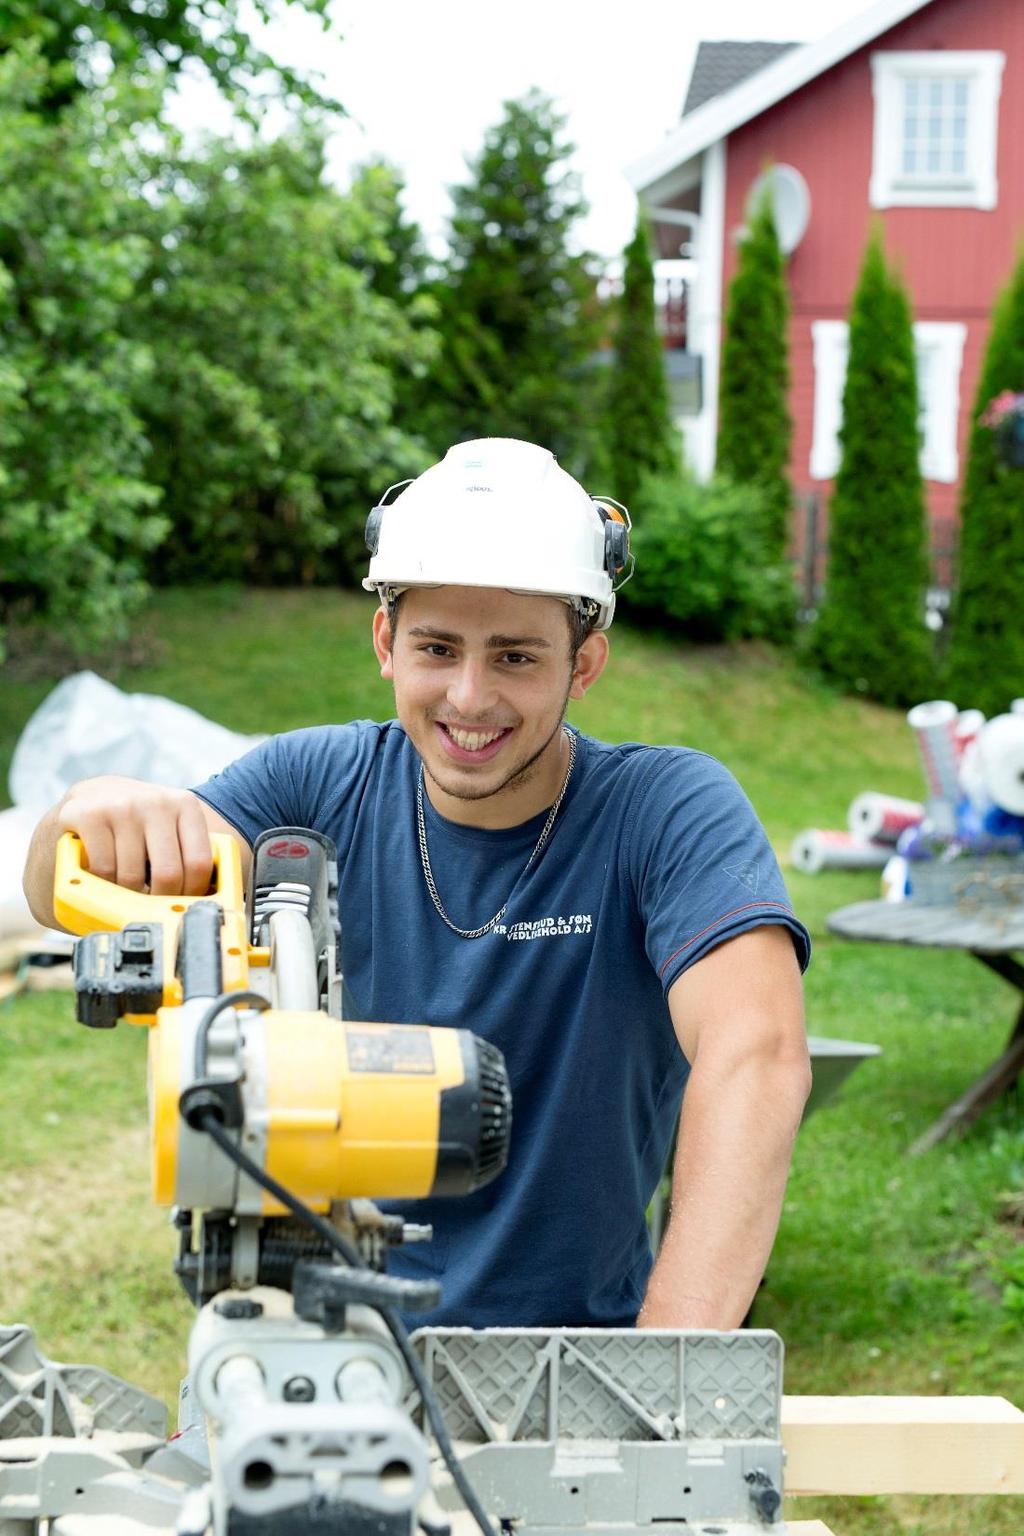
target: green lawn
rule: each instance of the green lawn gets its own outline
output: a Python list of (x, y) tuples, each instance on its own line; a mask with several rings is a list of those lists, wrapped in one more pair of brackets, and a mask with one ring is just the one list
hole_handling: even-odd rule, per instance
[[(966, 955), (843, 944), (825, 934), (825, 915), (836, 906), (876, 894), (877, 874), (830, 874), (812, 878), (788, 872), (792, 899), (815, 939), (815, 958), (806, 982), (811, 1032), (877, 1042), (885, 1054), (858, 1070), (838, 1100), (813, 1116), (800, 1134), (782, 1227), (754, 1320), (783, 1334), (789, 1392), (998, 1393), (1024, 1404), (1024, 1245), (1021, 1227), (1000, 1217), (1024, 1186), (1024, 1133), (1017, 1103), (989, 1111), (965, 1138), (908, 1161), (904, 1149), (997, 1052), (1011, 1022), (1015, 994)], [(172, 1235), (147, 1202), (143, 1035), (126, 1026), (104, 1035), (79, 1029), (65, 995), (18, 997), (0, 1008), (0, 1201), (5, 1229), (0, 1251), (0, 1317), (32, 1322), (46, 1351), (59, 1358), (94, 1360), (172, 1397), (189, 1315), (169, 1275)], [(922, 787), (910, 733), (899, 713), (837, 697), (764, 648), (693, 650), (626, 629), (613, 631), (613, 665), (573, 717), (582, 728), (607, 738), (688, 743), (720, 756), (743, 782), (783, 858), (794, 833), (808, 825), (843, 826), (849, 801), (864, 788), (917, 796)], [(376, 674), (368, 639), (371, 599), (331, 593), (212, 592), (162, 594), (153, 600), (130, 663), (100, 669), (123, 687), (167, 694), (242, 732), (268, 731), (389, 711), (389, 690)], [(840, 1536), (1014, 1536), (1024, 1528), (1024, 1499), (803, 1500), (791, 1515), (825, 1517)], [(0, 669), (0, 764), (4, 777), (17, 732), (53, 682), (38, 659)]]

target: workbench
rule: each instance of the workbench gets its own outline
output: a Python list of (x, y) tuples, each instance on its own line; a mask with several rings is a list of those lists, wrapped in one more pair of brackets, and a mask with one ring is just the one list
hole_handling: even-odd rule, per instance
[(849, 940), (963, 950), (1008, 982), (1022, 997), (1003, 1052), (910, 1147), (910, 1155), (918, 1155), (973, 1122), (984, 1108), (1013, 1087), (1024, 1067), (1024, 966), (1014, 953), (1024, 949), (1024, 906), (923, 905), (910, 899), (900, 902), (877, 900), (853, 904), (833, 912), (826, 921), (829, 931)]

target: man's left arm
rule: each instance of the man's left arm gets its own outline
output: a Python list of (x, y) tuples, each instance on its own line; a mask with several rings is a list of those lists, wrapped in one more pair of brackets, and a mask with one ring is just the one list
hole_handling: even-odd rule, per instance
[(691, 1069), (685, 1093), (673, 1173), (670, 1219), (638, 1320), (638, 1327), (733, 1328), (746, 1314), (765, 1269), (779, 1221), (794, 1139), (810, 1088), (810, 1067), (804, 1023), (800, 972), (790, 932), (783, 926), (765, 925), (721, 943), (677, 978), (667, 993), (672, 1022)]

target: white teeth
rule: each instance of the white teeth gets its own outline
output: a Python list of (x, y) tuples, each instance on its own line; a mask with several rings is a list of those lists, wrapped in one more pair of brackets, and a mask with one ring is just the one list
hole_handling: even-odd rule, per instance
[(447, 729), (451, 737), (463, 750), (476, 751), (491, 743), (501, 735), (501, 731), (486, 733), (461, 731), (449, 725)]

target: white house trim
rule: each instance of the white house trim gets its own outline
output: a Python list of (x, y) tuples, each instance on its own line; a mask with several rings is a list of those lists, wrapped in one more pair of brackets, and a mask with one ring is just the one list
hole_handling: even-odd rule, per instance
[[(989, 210), (997, 205), (996, 171), (998, 106), (1005, 55), (995, 50), (930, 50), (913, 52), (881, 51), (871, 56), (874, 103), (873, 160), (868, 199), (873, 207), (910, 206), (966, 206)], [(967, 81), (966, 126), (963, 169), (957, 174), (948, 171), (939, 176), (907, 171), (900, 165), (904, 141), (904, 88), (908, 81), (947, 80), (951, 77)]]
[(958, 322), (920, 321), (913, 326), (918, 367), (919, 385), (923, 400), (925, 429), (921, 455), (921, 469), (925, 479), (955, 484), (959, 475), (957, 433), (961, 368), (967, 331), (966, 325)]
[(701, 212), (696, 254), (697, 262), (696, 277), (691, 294), (688, 349), (702, 358), (702, 407), (698, 416), (680, 418), (685, 457), (699, 480), (706, 481), (714, 470), (716, 443), (722, 307), (722, 278), (724, 251), (726, 170), (726, 141), (722, 139), (711, 144), (704, 153), (701, 177)]
[[(913, 326), (921, 406), (923, 434), (919, 462), (924, 479), (955, 484), (959, 474), (957, 438), (960, 375), (967, 326), (959, 322), (920, 321)], [(842, 422), (842, 400), (848, 356), (848, 326), (845, 320), (820, 320), (812, 323), (814, 370), (814, 418), (809, 470), (812, 480), (834, 479), (840, 464), (839, 430)]]
[(626, 175), (637, 191), (644, 192), (680, 165), (796, 90), (928, 4), (932, 0), (875, 0), (874, 4), (841, 25), (825, 37), (793, 49), (727, 91), (722, 92), (686, 116), (656, 148), (626, 167)]
[(820, 320), (812, 323), (814, 374), (814, 405), (812, 443), (809, 470), (812, 479), (827, 480), (834, 478), (840, 463), (840, 448), (838, 436), (842, 421), (842, 399), (848, 356), (848, 323), (840, 320)]

